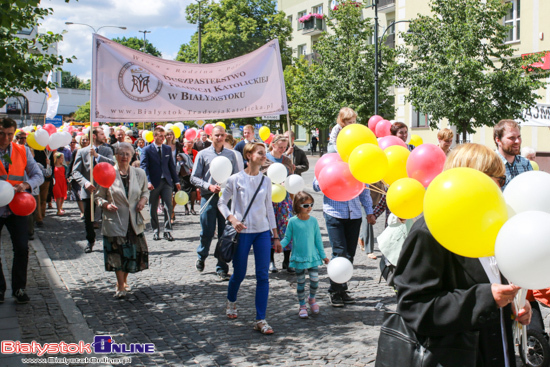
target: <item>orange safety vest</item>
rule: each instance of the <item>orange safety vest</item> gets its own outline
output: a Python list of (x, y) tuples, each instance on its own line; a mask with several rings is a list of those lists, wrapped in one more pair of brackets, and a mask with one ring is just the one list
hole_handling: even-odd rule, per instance
[(13, 185), (23, 183), (26, 165), (27, 165), (26, 148), (22, 145), (10, 143), (12, 148), (11, 159), (12, 162), (9, 166), (9, 176), (1, 160), (0, 162), (0, 180), (6, 181)]

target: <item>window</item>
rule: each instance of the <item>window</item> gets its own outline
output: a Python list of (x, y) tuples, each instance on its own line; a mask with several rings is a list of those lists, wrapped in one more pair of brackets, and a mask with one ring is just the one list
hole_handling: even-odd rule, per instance
[(412, 128), (425, 128), (429, 127), (429, 116), (417, 111), (413, 108), (412, 111)]
[(291, 25), (291, 30), (292, 28), (292, 23), (293, 19), (292, 15), (291, 15), (287, 17), (287, 19)]
[[(390, 35), (391, 34), (395, 34), (395, 24), (391, 24), (394, 23), (395, 21), (395, 19), (387, 19), (387, 26), (386, 24), (387, 29), (386, 34)], [(391, 25), (391, 28), (390, 26)]]
[(520, 0), (513, 0), (506, 3), (511, 5), (506, 15), (504, 20), (504, 24), (510, 27), (507, 38), (506, 38), (505, 42), (514, 42), (520, 40)]
[(298, 141), (306, 141), (306, 131), (304, 127), (299, 125), (295, 126), (295, 140)]
[(318, 14), (323, 14), (323, 5), (321, 5), (323, 4), (312, 7), (312, 13), (315, 14), (315, 13)]
[(298, 57), (300, 57), (302, 55), (306, 55), (307, 53), (307, 45), (305, 44), (301, 45), (299, 45), (298, 48)]
[(300, 22), (300, 18), (306, 15), (307, 13), (307, 11), (303, 10), (305, 11), (298, 12), (297, 19), (297, 28), (298, 30), (302, 30), (304, 28), (304, 24)]

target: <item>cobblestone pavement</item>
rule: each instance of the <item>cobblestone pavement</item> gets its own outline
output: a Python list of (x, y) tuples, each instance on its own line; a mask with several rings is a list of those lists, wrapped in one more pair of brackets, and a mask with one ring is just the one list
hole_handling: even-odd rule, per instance
[[(51, 261), (52, 267), (77, 315), (67, 315), (67, 302), (61, 301), (63, 311), (56, 301), (62, 298), (58, 292), (55, 296), (35, 253), (31, 253), (29, 271), (29, 293), (32, 303), (16, 306), (23, 341), (35, 340), (40, 342), (75, 341), (75, 335), (110, 335), (118, 343), (155, 343), (156, 353), (149, 355), (132, 355), (132, 365), (175, 365), (226, 366), (278, 365), (291, 366), (311, 365), (374, 366), (378, 334), (384, 311), (375, 307), (380, 301), (388, 308), (395, 308), (395, 295), (384, 282), (379, 283), (378, 261), (371, 260), (362, 252), (356, 256), (354, 276), (348, 286), (358, 302), (339, 309), (329, 306), (327, 290), (329, 284), (325, 266), (320, 268), (320, 285), (318, 298), (322, 313), (306, 320), (299, 319), (295, 287), (295, 276), (284, 271), (270, 275), (270, 296), (266, 318), (276, 333), (270, 336), (262, 335), (252, 329), (255, 312), (254, 300), (255, 284), (253, 254), (249, 259), (247, 276), (240, 289), (238, 300), (239, 319), (229, 321), (225, 315), (227, 282), (217, 282), (214, 257), (208, 257), (204, 273), (198, 273), (194, 266), (200, 229), (198, 216), (184, 216), (182, 207), (176, 207), (177, 218), (173, 235), (177, 241), (153, 241), (151, 230), (146, 235), (149, 248), (149, 269), (128, 277), (132, 290), (127, 298), (122, 300), (113, 298), (116, 280), (114, 273), (105, 272), (100, 229), (93, 253), (85, 254), (83, 250), (86, 244), (84, 226), (75, 203), (67, 202), (67, 216), (56, 217), (50, 209), (45, 220), (45, 227), (35, 230)], [(311, 189), (315, 159), (310, 158), (311, 170), (304, 175), (307, 187), (317, 202), (312, 214), (319, 220), (326, 252), (331, 253), (322, 212), (322, 197)], [(375, 227), (375, 236), (381, 232), (383, 225), (381, 219)], [(281, 268), (282, 254), (276, 254), (276, 264)], [(4, 245), (4, 252), (9, 259), (10, 248)], [(80, 316), (81, 325), (77, 325)]]

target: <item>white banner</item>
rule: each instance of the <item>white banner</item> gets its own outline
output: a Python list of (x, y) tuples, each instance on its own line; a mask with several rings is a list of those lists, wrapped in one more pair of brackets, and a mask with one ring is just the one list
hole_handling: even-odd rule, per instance
[[(47, 107), (46, 118), (51, 119), (56, 118), (59, 102), (59, 97), (58, 93), (56, 89), (52, 90), (50, 90), (47, 86), (46, 90), (47, 96)], [(47, 78), (47, 83), (50, 83), (52, 80), (52, 71), (50, 71)]]
[(253, 117), (274, 114), (287, 114), (286, 94), (278, 41), (274, 40), (249, 54), (234, 59), (212, 64), (190, 64), (158, 58), (126, 47), (94, 33), (93, 49), (91, 112), (91, 121), (104, 122), (127, 122), (180, 121)]
[(522, 125), (520, 126), (533, 126), (550, 127), (550, 104), (537, 104), (537, 105), (527, 110), (523, 110), (523, 117), (525, 121), (518, 120), (516, 121)]

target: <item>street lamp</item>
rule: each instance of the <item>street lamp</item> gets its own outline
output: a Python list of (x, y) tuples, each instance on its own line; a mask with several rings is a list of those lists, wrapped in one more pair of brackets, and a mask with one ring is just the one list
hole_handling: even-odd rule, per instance
[(143, 48), (143, 52), (146, 52), (146, 35), (147, 33), (151, 33), (151, 31), (144, 30), (144, 31), (139, 30), (138, 32), (144, 33), (143, 34), (144, 44)]
[(113, 28), (117, 28), (125, 30), (127, 29), (127, 27), (117, 26), (109, 26), (111, 25), (103, 26), (100, 27), (96, 30), (95, 28), (88, 24), (72, 22), (65, 22), (66, 25), (82, 25), (90, 27), (94, 32), (94, 33), (98, 33), (100, 29), (109, 27)]
[(204, 0), (196, 0), (199, 6), (198, 23), (198, 62), (200, 65), (201, 61), (202, 52), (201, 33), (202, 33), (201, 28), (201, 16), (202, 2), (206, 1)]

